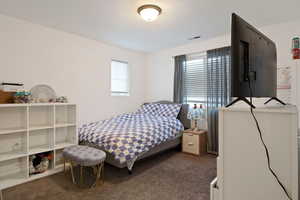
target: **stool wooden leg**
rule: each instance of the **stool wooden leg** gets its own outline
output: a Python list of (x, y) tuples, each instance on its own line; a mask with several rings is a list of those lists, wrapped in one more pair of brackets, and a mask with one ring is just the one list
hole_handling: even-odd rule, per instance
[(91, 187), (95, 187), (97, 185), (97, 181), (99, 177), (99, 172), (100, 168), (99, 165), (94, 166), (94, 169), (96, 169), (96, 173), (94, 173), (95, 175), (95, 181)]
[(82, 187), (83, 185), (83, 166), (80, 166), (80, 183)]
[(63, 158), (64, 162), (64, 173), (66, 173), (66, 160), (64, 159)]
[(94, 176), (95, 174), (97, 177), (98, 170), (98, 166), (97, 165), (92, 167), (93, 169)]
[(3, 197), (2, 190), (0, 190), (0, 200), (4, 200)]
[(73, 169), (73, 164), (71, 160), (70, 165), (71, 173), (73, 185), (74, 183), (75, 185), (75, 181)]
[(93, 185), (90, 187), (95, 187), (97, 184), (98, 181), (100, 181), (98, 180), (102, 178), (103, 181), (103, 168), (104, 170), (103, 166), (104, 166), (102, 162), (101, 164), (100, 164), (96, 166), (95, 166), (97, 170), (97, 173), (95, 174), (96, 176), (95, 181)]
[(102, 169), (101, 170), (102, 173), (101, 174), (102, 183), (104, 183), (104, 164), (105, 166), (104, 161), (101, 166)]

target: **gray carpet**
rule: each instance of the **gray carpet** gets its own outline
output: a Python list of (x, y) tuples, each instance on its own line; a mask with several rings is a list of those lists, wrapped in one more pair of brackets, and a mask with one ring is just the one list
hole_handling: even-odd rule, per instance
[(129, 176), (126, 170), (118, 169), (108, 165), (105, 166), (105, 183), (94, 188), (90, 189), (81, 189), (72, 184), (70, 175), (62, 173), (4, 190), (3, 192), (4, 200), (120, 200), (155, 200), (159, 199), (170, 200), (209, 200), (209, 184), (216, 175), (216, 160), (215, 156), (209, 155), (198, 157), (182, 153), (177, 150), (171, 150), (136, 163), (133, 174)]

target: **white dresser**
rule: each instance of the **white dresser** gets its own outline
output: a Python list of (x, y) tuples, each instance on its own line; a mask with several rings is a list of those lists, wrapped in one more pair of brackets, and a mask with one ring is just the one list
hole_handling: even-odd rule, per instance
[[(232, 108), (221, 108), (219, 112), (219, 156), (217, 160), (217, 177), (211, 184), (211, 200), (286, 200), (288, 199), (275, 179), (268, 170), (265, 151), (259, 138), (259, 134), (249, 108), (230, 107)], [(267, 107), (254, 109), (254, 112), (259, 122), (262, 132), (264, 140), (269, 150), (270, 154), (271, 166), (277, 174), (279, 178), (286, 187), (293, 200), (298, 200), (298, 151), (297, 138), (298, 116), (297, 108), (294, 106), (286, 106), (282, 107)]]

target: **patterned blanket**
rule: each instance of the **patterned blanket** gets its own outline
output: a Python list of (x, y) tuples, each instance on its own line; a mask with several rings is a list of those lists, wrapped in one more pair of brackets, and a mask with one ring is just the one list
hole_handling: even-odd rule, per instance
[(120, 115), (111, 119), (105, 120), (84, 125), (79, 128), (79, 138), (80, 142), (85, 142), (93, 144), (106, 151), (112, 154), (115, 159), (122, 163), (126, 162), (129, 170), (131, 170), (134, 163), (138, 156), (148, 151), (152, 148), (176, 136), (179, 132), (183, 130), (183, 126), (179, 120), (175, 118), (154, 115), (142, 113), (130, 113), (126, 114)]

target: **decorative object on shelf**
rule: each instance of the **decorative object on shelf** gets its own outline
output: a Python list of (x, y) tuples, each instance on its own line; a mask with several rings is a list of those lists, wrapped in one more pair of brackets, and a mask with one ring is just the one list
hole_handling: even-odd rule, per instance
[(14, 96), (15, 92), (7, 92), (0, 90), (0, 104), (5, 104), (14, 103)]
[(27, 91), (23, 90), (25, 91), (19, 91), (14, 94), (14, 103), (30, 103), (31, 93)]
[(203, 120), (205, 120), (205, 112), (201, 104), (199, 108), (197, 108), (197, 104), (194, 104), (193, 110), (192, 108), (188, 113), (187, 118), (190, 119), (192, 124), (191, 123), (191, 128), (196, 131), (199, 130), (199, 125), (198, 123), (200, 119), (202, 123)]
[(294, 37), (292, 40), (292, 50), (293, 58), (294, 60), (299, 59), (300, 59), (300, 38), (298, 37)]
[(11, 83), (3, 82), (2, 84), (1, 82), (0, 89), (1, 90), (5, 92), (16, 92), (20, 90), (24, 90), (24, 84), (20, 83)]
[(50, 162), (53, 158), (51, 152), (46, 152), (48, 153), (43, 153), (30, 156), (29, 161), (29, 169), (30, 175), (35, 174), (42, 173), (48, 170)]
[(42, 85), (37, 85), (35, 86), (30, 90), (33, 103), (45, 103), (54, 102), (56, 98), (56, 94), (54, 90), (49, 86), (44, 84), (40, 84)]
[(68, 103), (68, 100), (66, 96), (62, 96), (57, 98), (56, 97), (56, 102), (59, 103)]

